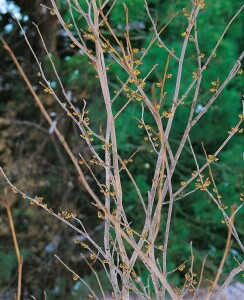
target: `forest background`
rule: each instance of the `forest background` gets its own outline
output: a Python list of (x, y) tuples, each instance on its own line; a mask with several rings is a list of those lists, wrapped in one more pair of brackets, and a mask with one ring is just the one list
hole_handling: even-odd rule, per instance
[[(88, 225), (87, 229), (96, 240), (103, 239), (100, 235), (101, 221), (97, 217), (96, 208), (91, 205), (89, 196), (79, 183), (72, 165), (51, 129), (37, 107), (6, 51), (1, 46), (0, 105), (0, 164), (17, 186), (28, 194), (43, 196), (50, 207), (58, 207), (60, 211), (74, 211)], [(27, 33), (33, 48), (45, 67), (54, 88), (57, 84), (33, 22), (38, 25), (71, 100), (78, 107), (83, 106), (83, 99), (87, 100), (90, 122), (98, 129), (106, 121), (106, 113), (103, 109), (99, 85), (94, 72), (88, 66), (88, 58), (75, 48), (70, 47), (70, 40), (53, 15), (40, 4), (49, 5), (49, 1), (8, 1), (1, 7), (0, 32), (14, 51), (51, 117), (58, 125), (76, 156), (82, 151), (84, 157), (90, 157), (89, 150), (84, 142), (79, 139), (79, 134), (73, 122), (57, 104), (52, 97), (38, 90), (38, 68), (18, 26), (11, 13), (15, 13)], [(86, 293), (84, 286), (77, 284), (66, 270), (54, 259), (54, 254), (60, 254), (88, 283), (93, 284), (93, 276), (79, 256), (80, 251), (73, 242), (76, 237), (73, 231), (38, 208), (31, 206), (7, 189), (4, 181), (0, 181), (0, 196), (10, 199), (12, 212), (21, 253), (24, 257), (23, 278), (24, 294), (40, 297), (45, 289), (49, 300), (56, 299), (73, 300)], [(199, 191), (189, 196), (186, 205), (183, 200), (175, 204), (171, 232), (169, 259), (169, 268), (174, 268), (176, 263), (188, 260), (190, 256), (190, 241), (194, 247), (196, 273), (200, 272), (201, 263), (204, 257), (208, 253), (205, 269), (205, 277), (212, 278), (215, 274), (223, 254), (228, 229), (222, 223), (222, 214), (204, 193)], [(223, 92), (218, 100), (200, 122), (200, 126), (192, 130), (191, 140), (200, 164), (204, 163), (206, 159), (202, 148), (202, 141), (209, 154), (214, 152), (216, 148), (226, 137), (227, 132), (238, 122), (238, 116), (242, 111), (241, 97), (243, 86), (243, 76), (238, 74)], [(155, 159), (144, 136), (133, 116), (140, 118), (141, 110), (134, 104), (124, 112), (124, 117), (117, 122), (118, 142), (122, 157), (128, 157), (141, 145), (143, 150), (135, 158), (131, 167), (141, 191), (145, 196), (149, 188), (152, 175), (151, 168), (154, 164)], [(219, 160), (213, 163), (212, 168), (219, 191), (223, 198), (228, 211), (234, 203), (240, 204), (243, 182), (243, 163), (242, 159), (243, 145), (240, 134), (237, 134), (219, 155)], [(230, 27), (211, 66), (207, 71), (203, 85), (203, 90), (196, 107), (196, 113), (200, 111), (211, 92), (211, 82), (224, 79), (243, 49), (241, 15)], [(213, 48), (229, 21), (241, 6), (240, 1), (207, 0), (198, 20), (200, 42), (202, 51), (207, 56)], [(186, 25), (186, 20), (183, 9), (189, 7), (189, 1), (169, 1), (149, 0), (148, 5), (153, 16), (158, 15), (158, 22), (163, 25), (177, 12), (179, 12), (163, 33), (163, 41), (177, 52), (182, 42), (181, 34)], [(17, 263), (5, 208), (0, 206), (0, 296), (13, 292), (17, 281), (16, 271)], [(148, 45), (151, 37), (148, 29), (152, 26), (141, 0), (123, 1), (129, 9), (132, 43), (140, 51)], [(160, 80), (167, 55), (156, 43), (141, 66), (141, 72), (146, 72), (148, 65), (159, 64), (149, 81), (152, 84)], [(182, 154), (177, 172), (173, 179), (175, 187), (180, 187), (195, 167), (192, 163), (190, 149), (186, 149)], [(138, 212), (138, 203), (131, 183), (125, 181), (125, 197), (127, 212), (138, 228), (143, 223)], [(116, 30), (118, 36), (123, 40), (125, 16), (122, 1), (118, 1), (110, 16), (110, 23)], [(187, 99), (186, 105), (181, 108), (175, 121), (170, 141), (177, 148), (188, 114)], [(240, 261), (244, 260), (234, 241), (223, 271), (227, 275), (236, 265), (235, 257)], [(191, 80), (195, 62), (193, 53), (190, 48), (184, 66), (184, 83), (187, 88)], [(111, 64), (108, 74), (111, 85), (117, 90), (120, 86), (117, 76), (124, 81), (124, 75), (116, 65)], [(243, 210), (235, 217), (235, 224), (242, 241), (244, 237), (243, 222)], [(175, 65), (172, 61), (169, 67), (172, 79), (167, 82), (166, 89), (170, 98), (170, 91), (174, 89)], [(59, 0), (58, 4), (66, 22), (70, 22), (66, 2)], [(173, 279), (176, 286), (185, 279), (179, 270)], [(144, 270), (136, 270), (144, 281)], [(87, 179), (91, 184), (93, 180), (87, 171)], [(144, 172), (139, 171), (136, 166), (144, 166)], [(103, 176), (98, 167), (96, 176)], [(109, 35), (109, 31), (102, 34)]]

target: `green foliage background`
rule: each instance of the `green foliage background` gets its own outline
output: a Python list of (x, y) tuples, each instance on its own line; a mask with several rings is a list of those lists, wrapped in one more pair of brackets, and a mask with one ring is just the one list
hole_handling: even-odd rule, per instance
[[(71, 164), (56, 139), (31, 129), (19, 128), (14, 125), (2, 127), (4, 139), (11, 135), (3, 149), (0, 159), (6, 170), (27, 193), (42, 195), (50, 207), (56, 207), (60, 210), (74, 210), (88, 222), (88, 230), (99, 224), (94, 208), (89, 204), (89, 199), (84, 190), (80, 187)], [(27, 235), (20, 238), (20, 243), (26, 254), (26, 261), (24, 269), (24, 286), (38, 297), (42, 290), (47, 290), (50, 299), (74, 299), (86, 293), (83, 286), (78, 286), (59, 265), (56, 272), (51, 267), (55, 263), (52, 254), (43, 255), (43, 250), (48, 243), (52, 242), (54, 236), (59, 234), (62, 241), (56, 250), (64, 256), (84, 278), (93, 284), (91, 275), (77, 257), (80, 250), (71, 245), (67, 251), (71, 231), (58, 224), (51, 228), (47, 223), (52, 221), (47, 217), (38, 217), (39, 211), (35, 208), (30, 212), (28, 205), (21, 200), (15, 201), (14, 208), (16, 215), (17, 232)], [(198, 191), (175, 203), (169, 245), (169, 271), (190, 258), (190, 242), (192, 241), (195, 257), (195, 272), (199, 274), (203, 257), (209, 253), (205, 271), (205, 278), (213, 278), (222, 256), (227, 234), (226, 226), (221, 223), (222, 218), (221, 213), (205, 193)], [(59, 43), (59, 50), (52, 55), (66, 90), (70, 90), (77, 101), (76, 105), (82, 108), (84, 98), (87, 102), (91, 126), (94, 130), (105, 129), (106, 114), (100, 89), (95, 74), (84, 55), (75, 49), (71, 52), (67, 38), (61, 37)], [(192, 130), (190, 136), (200, 166), (206, 161), (201, 145), (202, 141), (208, 153), (212, 154), (228, 135), (227, 131), (235, 125), (241, 112), (241, 101), (242, 77), (239, 75), (233, 79), (208, 112)], [(142, 149), (129, 167), (145, 199), (149, 189), (156, 160), (156, 156), (150, 152), (151, 146), (144, 140), (145, 132), (138, 128), (138, 124), (134, 117), (141, 118), (141, 105), (133, 101), (123, 112), (123, 116), (117, 119), (116, 124), (119, 151), (122, 158), (127, 158), (141, 145)], [(219, 161), (213, 164), (212, 170), (220, 193), (230, 213), (230, 207), (235, 203), (240, 204), (239, 196), (243, 187), (243, 180), (241, 156), (243, 149), (240, 135), (236, 135), (219, 156)], [(3, 92), (4, 100), (0, 102), (0, 113), (3, 118), (23, 120), (39, 124), (48, 131), (47, 126), (18, 75), (14, 77), (12, 73), (14, 68), (5, 52), (3, 70), (8, 73), (2, 84), (9, 83), (10, 88)], [(218, 50), (217, 55), (204, 74), (197, 105), (205, 105), (211, 96), (211, 82), (218, 80), (222, 83), (242, 50), (240, 16), (232, 25)], [(240, 1), (207, 0), (198, 20), (198, 30), (201, 52), (208, 57), (229, 21), (241, 5)], [(131, 34), (132, 46), (139, 49), (146, 48), (152, 37), (151, 25), (141, 0), (118, 0), (108, 20), (123, 41), (125, 17), (123, 3), (128, 6), (130, 23), (132, 27)], [(190, 1), (170, 1), (149, 0), (148, 5), (153, 16), (158, 19), (158, 27), (164, 26), (172, 15), (179, 13), (161, 35), (162, 39), (179, 56), (183, 39), (181, 34), (186, 27), (187, 21), (182, 12), (183, 7), (190, 9)], [(1, 31), (18, 53), (34, 85), (39, 82), (35, 74), (38, 70), (30, 55), (26, 61), (24, 51), (28, 51), (16, 27), (9, 14), (4, 14)], [(150, 95), (151, 86), (162, 78), (167, 57), (167, 53), (155, 43), (144, 60), (140, 70), (143, 78), (154, 65), (159, 64), (148, 79), (145, 90)], [(59, 125), (76, 155), (81, 152), (90, 157), (88, 150), (80, 140), (78, 131), (64, 113), (54, 102), (46, 103), (49, 112), (56, 111), (61, 120)], [(133, 228), (141, 230), (144, 220), (139, 201), (131, 183), (126, 176), (122, 176), (124, 202)], [(15, 272), (16, 266), (14, 252), (5, 253), (11, 247), (11, 237), (3, 235), (8, 246), (1, 245), (0, 250), (1, 289), (7, 284)], [(177, 111), (169, 140), (175, 153), (185, 127), (189, 114), (191, 94)], [(181, 156), (179, 165), (173, 178), (174, 192), (179, 187), (181, 182), (189, 179), (191, 172), (196, 169), (190, 150), (187, 146)], [(188, 45), (180, 94), (182, 96), (192, 79), (192, 74), (196, 69), (196, 55), (193, 44)], [(117, 91), (121, 86), (119, 79), (124, 81), (128, 78), (118, 64), (111, 64), (108, 74), (111, 91)], [(168, 73), (172, 73), (172, 79), (167, 80), (165, 89), (167, 93), (164, 104), (166, 110), (170, 107), (176, 78), (177, 64), (171, 59)], [(232, 254), (239, 260), (243, 258), (234, 240), (226, 263), (222, 280), (236, 264)], [(33, 41), (39, 39), (30, 25), (33, 17), (30, 9), (17, 1), (13, 1), (21, 8), (22, 16), (28, 15), (29, 19), (23, 23), (29, 34), (34, 33)], [(52, 73), (47, 57), (42, 56), (41, 60), (55, 88), (58, 83)], [(243, 241), (243, 211), (239, 211), (235, 219), (236, 227)], [(120, 96), (113, 107), (115, 113), (127, 102), (126, 96)], [(42, 264), (48, 267), (48, 280), (38, 281), (36, 274), (43, 272)], [(170, 279), (177, 286), (184, 278), (184, 274), (178, 271)], [(70, 19), (65, 1), (58, 1), (67, 23)], [(147, 280), (146, 273), (139, 264), (136, 269), (143, 281)], [(10, 34), (16, 35), (23, 48), (14, 44)], [(145, 111), (145, 119), (150, 126), (155, 127), (149, 115)], [(9, 23), (14, 24), (12, 31), (7, 33), (5, 26)], [(97, 168), (96, 173), (103, 180), (102, 170)], [(38, 267), (35, 272), (29, 270), (32, 264)], [(163, 223), (168, 213), (165, 208), (162, 218)], [(30, 232), (30, 228), (37, 227), (34, 236)], [(195, 187), (193, 183), (187, 188), (186, 192)], [(76, 14), (78, 24), (82, 27), (82, 22)], [(103, 34), (111, 39), (105, 28)], [(45, 235), (46, 230), (51, 231), (47, 239)], [(98, 151), (102, 152), (101, 145), (97, 144)], [(41, 255), (40, 261), (35, 259), (36, 255)], [(97, 231), (96, 235), (98, 240), (102, 238)], [(158, 237), (163, 240), (163, 231)], [(7, 222), (5, 215), (1, 222)], [(1, 182), (1, 192), (5, 188)], [(206, 170), (205, 177), (210, 177)], [(87, 6), (84, 0), (81, 5)], [(98, 190), (94, 182), (94, 190)], [(111, 62), (108, 56), (107, 63)], [(36, 241), (32, 240), (35, 235)]]

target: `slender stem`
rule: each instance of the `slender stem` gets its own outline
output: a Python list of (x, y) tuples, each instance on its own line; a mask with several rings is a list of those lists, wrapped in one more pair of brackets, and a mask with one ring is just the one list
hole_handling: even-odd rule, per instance
[(219, 289), (216, 295), (215, 294), (215, 299), (219, 299), (219, 298), (222, 294), (227, 286), (229, 286), (229, 285), (233, 279), (236, 275), (244, 270), (244, 260), (240, 265), (232, 270), (229, 275), (226, 279), (222, 286)]
[(83, 258), (87, 264), (94, 274), (96, 278), (100, 289), (103, 297), (103, 300), (106, 300), (105, 294), (99, 278), (97, 273), (94, 269), (89, 262), (81, 252), (82, 259)]
[(18, 284), (17, 291), (16, 300), (20, 300), (21, 298), (22, 280), (22, 273), (23, 261), (23, 257), (21, 256), (18, 244), (16, 233), (12, 216), (11, 210), (9, 204), (7, 200), (4, 200), (4, 204), (7, 212), (9, 222), (12, 236), (14, 244), (16, 255), (18, 263)]
[(98, 300), (98, 298), (93, 290), (90, 285), (89, 285), (74, 271), (68, 266), (63, 261), (59, 256), (55, 254), (54, 256), (67, 270), (73, 274), (73, 279), (76, 280), (80, 280), (88, 289), (91, 293), (92, 297), (96, 299), (97, 300)]
[(214, 281), (211, 287), (210, 288), (206, 298), (206, 300), (209, 300), (219, 280), (221, 273), (222, 275), (224, 265), (231, 246), (232, 226), (233, 228), (234, 219), (233, 215), (234, 216), (235, 207), (234, 205), (231, 209), (230, 228), (229, 226), (228, 234), (226, 242), (226, 244), (223, 256), (220, 264)]

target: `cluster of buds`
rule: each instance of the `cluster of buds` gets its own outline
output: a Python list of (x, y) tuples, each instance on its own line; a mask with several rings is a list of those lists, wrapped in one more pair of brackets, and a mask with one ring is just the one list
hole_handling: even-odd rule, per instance
[(95, 156), (92, 157), (94, 158), (90, 160), (90, 163), (95, 165), (104, 166), (104, 162), (103, 161), (99, 161)]
[(211, 87), (210, 92), (215, 93), (213, 92), (217, 92), (218, 88), (218, 81), (213, 81), (211, 82), (212, 88)]
[(116, 193), (114, 191), (110, 191), (105, 185), (101, 184), (102, 188), (101, 186), (100, 192), (103, 194), (105, 195), (103, 196), (108, 196), (115, 197)]
[(211, 183), (210, 179), (208, 178), (202, 183), (197, 182), (196, 185), (195, 183), (196, 188), (201, 189), (199, 190), (203, 191), (207, 190), (207, 188)]
[(200, 9), (203, 9), (205, 6), (204, 0), (195, 0), (195, 4), (196, 6), (199, 5)]
[[(135, 91), (133, 90), (125, 84), (123, 84), (123, 90), (126, 92), (130, 92), (126, 94), (127, 98), (132, 98), (133, 100), (133, 98), (137, 100), (138, 101), (144, 100), (143, 99), (143, 97)], [(142, 84), (144, 84), (141, 80), (140, 84), (142, 87)]]
[(43, 201), (44, 199), (45, 198), (36, 196), (34, 199), (36, 200), (36, 204), (39, 206), (43, 205)]
[(58, 213), (58, 216), (63, 218), (66, 219), (76, 218), (77, 214), (75, 213), (68, 213), (67, 211), (63, 211), (60, 213)]
[(131, 270), (129, 266), (125, 263), (120, 263), (119, 267), (125, 271), (129, 273), (131, 272)]
[(74, 243), (79, 244), (85, 249), (88, 249), (89, 247), (86, 243), (82, 242), (80, 242), (77, 238), (76, 240), (75, 238)]
[(162, 116), (166, 118), (169, 118), (173, 116), (173, 112), (170, 110), (168, 111), (163, 111)]
[(184, 270), (186, 266), (185, 263), (182, 263), (178, 268), (179, 271), (183, 271)]
[[(153, 129), (152, 129), (150, 125), (146, 124), (145, 123), (138, 120), (141, 123), (138, 126), (138, 128), (142, 129), (143, 127), (146, 130), (147, 134), (148, 135), (144, 137), (144, 140), (147, 141), (149, 140), (152, 144), (154, 147), (158, 147), (159, 145), (159, 143), (157, 142), (159, 138), (159, 134), (155, 133)], [(150, 151), (153, 152), (153, 150)]]
[(54, 92), (51, 88), (47, 87), (44, 89), (45, 94), (46, 93), (48, 93), (52, 95), (53, 93), (54, 95)]
[(186, 273), (185, 276), (186, 282), (185, 287), (189, 289), (190, 292), (194, 291), (195, 287), (194, 287), (197, 283), (198, 282), (194, 279), (197, 275), (196, 273), (190, 274), (191, 273)]
[(187, 30), (180, 35), (184, 37), (191, 35), (190, 34)]
[(113, 144), (110, 143), (102, 145), (102, 149), (104, 150), (107, 149), (108, 150), (112, 145)]
[(91, 40), (95, 41), (95, 36), (93, 34), (89, 33), (85, 34), (84, 33), (83, 37)]
[(216, 156), (212, 155), (208, 155), (207, 160), (209, 163), (214, 161), (218, 161), (219, 160)]
[(180, 298), (182, 294), (182, 290), (180, 288), (176, 287), (174, 287), (173, 290), (178, 298)]
[(101, 211), (97, 211), (99, 212), (97, 214), (99, 219), (105, 219), (105, 217), (102, 213)]
[(184, 17), (185, 15), (188, 19), (190, 16), (190, 14), (186, 8), (183, 8), (182, 10), (184, 14)]

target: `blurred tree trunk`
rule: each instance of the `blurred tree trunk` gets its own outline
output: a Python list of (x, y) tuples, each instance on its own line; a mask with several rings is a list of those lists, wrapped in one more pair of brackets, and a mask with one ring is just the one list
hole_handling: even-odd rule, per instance
[[(57, 49), (57, 38), (58, 22), (56, 16), (54, 16), (50, 14), (50, 10), (45, 7), (40, 5), (41, 3), (46, 6), (50, 7), (50, 1), (44, 0), (36, 0), (35, 2), (36, 22), (42, 34), (44, 40), (46, 44), (47, 48), (50, 53), (55, 53)], [(39, 41), (40, 50), (41, 54), (45, 54), (41, 41)]]

